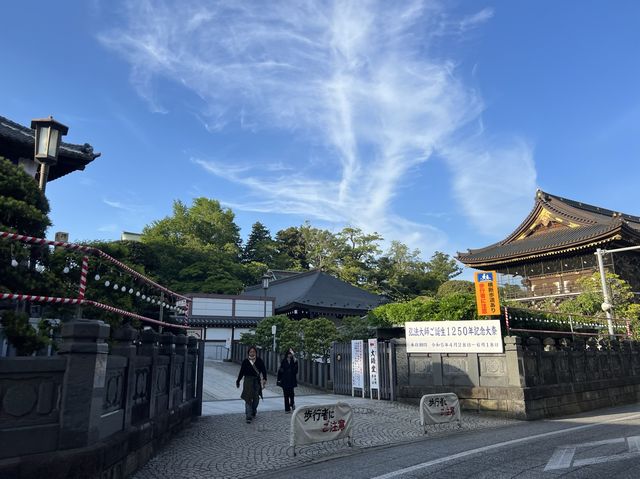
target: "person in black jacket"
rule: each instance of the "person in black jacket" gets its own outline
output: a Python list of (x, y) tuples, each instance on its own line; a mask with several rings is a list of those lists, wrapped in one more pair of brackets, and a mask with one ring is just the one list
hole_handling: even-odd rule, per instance
[(278, 371), (278, 383), (283, 389), (285, 412), (289, 413), (295, 409), (294, 394), (294, 388), (297, 387), (297, 381), (298, 365), (297, 360), (292, 349), (290, 348), (282, 362), (280, 368)]
[(241, 379), (244, 377), (243, 388), (241, 397), (245, 402), (245, 408), (246, 422), (249, 423), (256, 417), (259, 401), (262, 396), (262, 389), (266, 386), (267, 378), (267, 373), (265, 365), (261, 358), (257, 357), (257, 350), (255, 346), (251, 346), (248, 351), (248, 357), (243, 360), (236, 383), (237, 388), (239, 388)]

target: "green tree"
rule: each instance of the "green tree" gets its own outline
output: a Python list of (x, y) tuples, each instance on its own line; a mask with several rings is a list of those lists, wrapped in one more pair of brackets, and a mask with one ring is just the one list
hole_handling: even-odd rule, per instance
[(380, 327), (386, 327), (403, 326), (406, 321), (432, 321), (438, 319), (439, 309), (439, 303), (435, 298), (422, 297), (418, 297), (406, 302), (389, 303), (378, 307), (370, 312), (370, 321), (373, 326)]
[(382, 236), (376, 233), (366, 234), (361, 229), (353, 227), (345, 227), (336, 237), (339, 243), (339, 255), (340, 267), (339, 274), (340, 278), (352, 284), (365, 287), (370, 285), (372, 274), (377, 263), (376, 258), (381, 252), (377, 243), (383, 239)]
[(230, 209), (224, 209), (217, 200), (200, 197), (193, 200), (192, 206), (188, 207), (179, 200), (174, 201), (173, 208), (173, 215), (154, 222), (143, 229), (142, 242), (156, 242), (199, 249), (212, 249), (227, 253), (235, 257), (239, 256), (241, 243), (238, 226), (234, 223), (235, 215)]
[(419, 296), (435, 294), (440, 283), (429, 271), (426, 263), (420, 260), (420, 250), (410, 250), (408, 246), (399, 241), (393, 240), (384, 256), (378, 259), (376, 273), (372, 276), (376, 291), (396, 301), (406, 301)]
[(304, 338), (304, 353), (307, 358), (321, 358), (325, 362), (329, 356), (331, 348), (333, 342), (338, 340), (339, 336), (337, 328), (333, 322), (326, 318), (318, 318), (316, 319), (304, 319), (300, 321)]
[[(20, 167), (13, 164), (8, 160), (0, 157), (0, 230), (29, 236), (44, 237), (46, 229), (50, 225), (48, 201), (39, 189), (37, 183)], [(36, 271), (34, 267), (36, 263), (46, 261), (48, 249), (30, 246), (7, 240), (0, 240), (0, 292), (38, 293), (37, 289), (42, 286), (42, 279)], [(13, 266), (17, 262), (20, 266)]]
[(293, 270), (308, 270), (310, 266), (306, 254), (306, 250), (302, 233), (298, 227), (290, 227), (277, 232), (275, 241), (276, 247), (276, 253), (274, 269)]
[(18, 356), (29, 356), (52, 343), (50, 338), (52, 330), (52, 326), (50, 322), (42, 319), (38, 324), (37, 330), (29, 324), (29, 316), (25, 313), (17, 313), (13, 311), (4, 311), (0, 320), (9, 343), (16, 348), (16, 352)]
[[(285, 315), (274, 315), (266, 318), (260, 321), (255, 329), (250, 333), (242, 335), (240, 342), (244, 344), (254, 344), (262, 348), (267, 351), (273, 351), (273, 343), (272, 326), (276, 325), (276, 351), (286, 351), (290, 347), (296, 348), (300, 341), (297, 341), (292, 345), (290, 340), (294, 335), (297, 340), (299, 328), (292, 320)], [(284, 336), (285, 342), (281, 341)]]
[(341, 320), (341, 323), (338, 327), (339, 336), (339, 341), (344, 342), (348, 342), (352, 340), (365, 340), (371, 338), (373, 333), (372, 329), (366, 316), (364, 317), (352, 316), (354, 317), (346, 317)]
[(437, 294), (438, 297), (442, 297), (454, 293), (475, 293), (475, 287), (473, 282), (464, 280), (450, 280), (441, 284), (438, 289)]
[(330, 231), (314, 228), (307, 221), (300, 229), (303, 242), (305, 256), (311, 268), (335, 274), (338, 270), (339, 246), (339, 241)]
[(461, 274), (462, 269), (455, 260), (448, 255), (442, 252), (436, 251), (428, 262), (426, 262), (426, 266), (431, 275), (435, 279), (441, 284)]
[(475, 298), (475, 294), (471, 293), (456, 292), (447, 294), (438, 298), (438, 310), (435, 319), (445, 321), (468, 320), (472, 320), (477, 319), (477, 310)]
[(255, 262), (264, 264), (270, 266), (274, 264), (274, 259), (276, 255), (276, 246), (275, 242), (271, 237), (269, 230), (261, 222), (257, 222), (252, 225), (252, 230), (248, 237), (242, 253), (242, 261), (245, 263)]
[[(558, 306), (558, 310), (565, 313), (571, 313), (601, 317), (606, 316), (601, 307), (604, 300), (603, 297), (600, 275), (597, 271), (590, 276), (581, 278), (577, 281), (581, 292), (578, 296), (565, 300)], [(606, 273), (606, 280), (609, 290), (613, 306), (615, 311), (622, 313), (627, 309), (634, 295), (629, 284), (618, 276), (612, 273)]]

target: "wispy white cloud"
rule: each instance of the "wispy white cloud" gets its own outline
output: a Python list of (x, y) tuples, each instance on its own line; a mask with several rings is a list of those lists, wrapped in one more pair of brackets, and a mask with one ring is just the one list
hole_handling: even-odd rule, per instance
[(114, 223), (112, 223), (108, 224), (102, 225), (97, 228), (97, 231), (105, 233), (113, 233), (121, 231), (121, 229), (118, 225)]
[[(270, 2), (268, 8), (256, 8), (252, 2), (230, 1), (184, 0), (178, 8), (164, 1), (142, 0), (125, 4), (125, 22), (99, 34), (101, 42), (131, 62), (133, 85), (154, 111), (164, 111), (159, 93), (154, 92), (154, 78), (168, 79), (185, 86), (204, 101), (198, 116), (207, 130), (216, 132), (229, 128), (244, 129), (247, 135), (277, 128), (321, 146), (322, 154), (313, 158), (282, 159), (277, 168), (255, 168), (238, 158), (231, 167), (220, 159), (200, 158), (192, 160), (211, 174), (243, 187), (237, 198), (218, 198), (226, 204), (242, 210), (285, 213), (377, 231), (389, 239), (400, 239), (426, 252), (446, 246), (446, 234), (430, 225), (408, 220), (394, 206), (404, 180), (435, 152), (443, 152), (452, 171), (453, 190), (464, 211), (474, 222), (484, 225), (495, 214), (493, 202), (482, 198), (469, 202), (463, 189), (475, 186), (479, 177), (469, 173), (470, 164), (486, 169), (479, 175), (489, 182), (492, 170), (503, 184), (514, 182), (528, 189), (536, 179), (529, 146), (496, 147), (479, 133), (469, 140), (460, 133), (479, 123), (484, 106), (480, 94), (462, 81), (455, 62), (441, 52), (433, 53), (434, 41), (444, 35), (461, 37), (491, 18), (494, 11), (488, 9), (457, 19), (437, 2), (424, 0), (396, 2), (366, 0), (346, 2), (316, 1)], [(521, 201), (521, 189), (504, 187), (501, 202), (511, 204)], [(528, 203), (532, 189), (526, 193)]]
[(130, 213), (138, 213), (144, 210), (143, 206), (131, 204), (119, 201), (116, 201), (104, 198), (102, 200), (104, 204), (113, 208), (124, 211)]

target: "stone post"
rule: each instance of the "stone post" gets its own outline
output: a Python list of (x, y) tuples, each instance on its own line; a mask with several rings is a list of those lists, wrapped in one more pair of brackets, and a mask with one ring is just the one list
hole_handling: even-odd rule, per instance
[(176, 356), (179, 356), (183, 358), (182, 371), (181, 392), (181, 396), (180, 403), (184, 402), (187, 397), (187, 384), (188, 366), (187, 343), (187, 338), (185, 334), (182, 333), (175, 336), (175, 350)]
[(127, 367), (125, 375), (125, 403), (124, 426), (125, 429), (131, 425), (132, 420), (133, 400), (135, 392), (135, 382), (136, 378), (135, 374), (136, 358), (136, 347), (133, 342), (137, 339), (138, 333), (129, 323), (113, 332), (112, 337), (114, 343), (112, 347), (112, 354), (122, 356), (127, 358)]
[(156, 408), (157, 408), (156, 399), (158, 389), (157, 372), (157, 360), (159, 352), (157, 344), (160, 335), (153, 330), (149, 329), (143, 331), (141, 335), (141, 341), (140, 354), (151, 358), (150, 374), (149, 411), (149, 418), (155, 417), (157, 413)]
[(391, 342), (394, 346), (395, 354), (394, 362), (397, 375), (397, 383), (398, 387), (407, 386), (410, 384), (409, 371), (409, 365), (408, 356), (406, 350), (406, 339), (400, 338), (396, 339), (392, 339)]
[(62, 325), (61, 336), (63, 340), (58, 353), (67, 357), (67, 365), (62, 387), (62, 395), (60, 409), (60, 430), (59, 443), (60, 449), (67, 449), (83, 447), (98, 442), (100, 435), (100, 424), (106, 375), (108, 347), (104, 340), (109, 336), (110, 326), (100, 321), (79, 319)]
[(190, 367), (188, 371), (189, 376), (187, 382), (191, 384), (187, 391), (187, 399), (190, 400), (195, 397), (195, 387), (197, 364), (198, 347), (197, 339), (190, 335), (187, 339), (187, 348), (188, 356), (190, 363)]
[(198, 343), (197, 373), (196, 398), (197, 400), (194, 408), (194, 415), (198, 416), (202, 416), (203, 385), (204, 361), (205, 345), (204, 340), (199, 340)]
[(526, 385), (524, 370), (524, 362), (521, 338), (517, 336), (506, 336), (504, 339), (506, 364), (507, 366), (507, 377), (509, 386), (521, 387), (525, 387)]
[(169, 332), (163, 332), (160, 337), (160, 354), (163, 355), (169, 356), (170, 362), (169, 360), (168, 373), (169, 376), (168, 381), (168, 404), (167, 409), (171, 411), (174, 407), (174, 397), (173, 390), (175, 378), (175, 351), (174, 349), (175, 335)]

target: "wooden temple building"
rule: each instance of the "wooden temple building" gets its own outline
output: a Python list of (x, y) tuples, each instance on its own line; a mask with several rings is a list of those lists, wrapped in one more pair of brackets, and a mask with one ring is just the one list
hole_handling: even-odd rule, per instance
[[(349, 316), (363, 316), (369, 311), (386, 302), (385, 298), (352, 285), (319, 270), (313, 270), (305, 272), (270, 271), (273, 279), (269, 284), (266, 294), (273, 297), (275, 301), (274, 308), (275, 314), (288, 316), (293, 319), (325, 317), (338, 319)], [(260, 284), (246, 287), (242, 295), (258, 296), (264, 292)]]
[[(640, 245), (640, 217), (621, 213), (557, 196), (537, 190), (534, 207), (521, 224), (506, 238), (492, 245), (457, 254), (457, 260), (474, 269), (498, 272), (501, 286), (512, 285), (505, 289), (505, 296), (513, 298), (525, 298), (574, 295), (580, 292), (577, 282), (579, 278), (592, 275), (597, 269), (596, 249), (612, 249)], [(640, 292), (640, 250), (604, 255), (605, 268), (628, 282), (634, 292)]]

